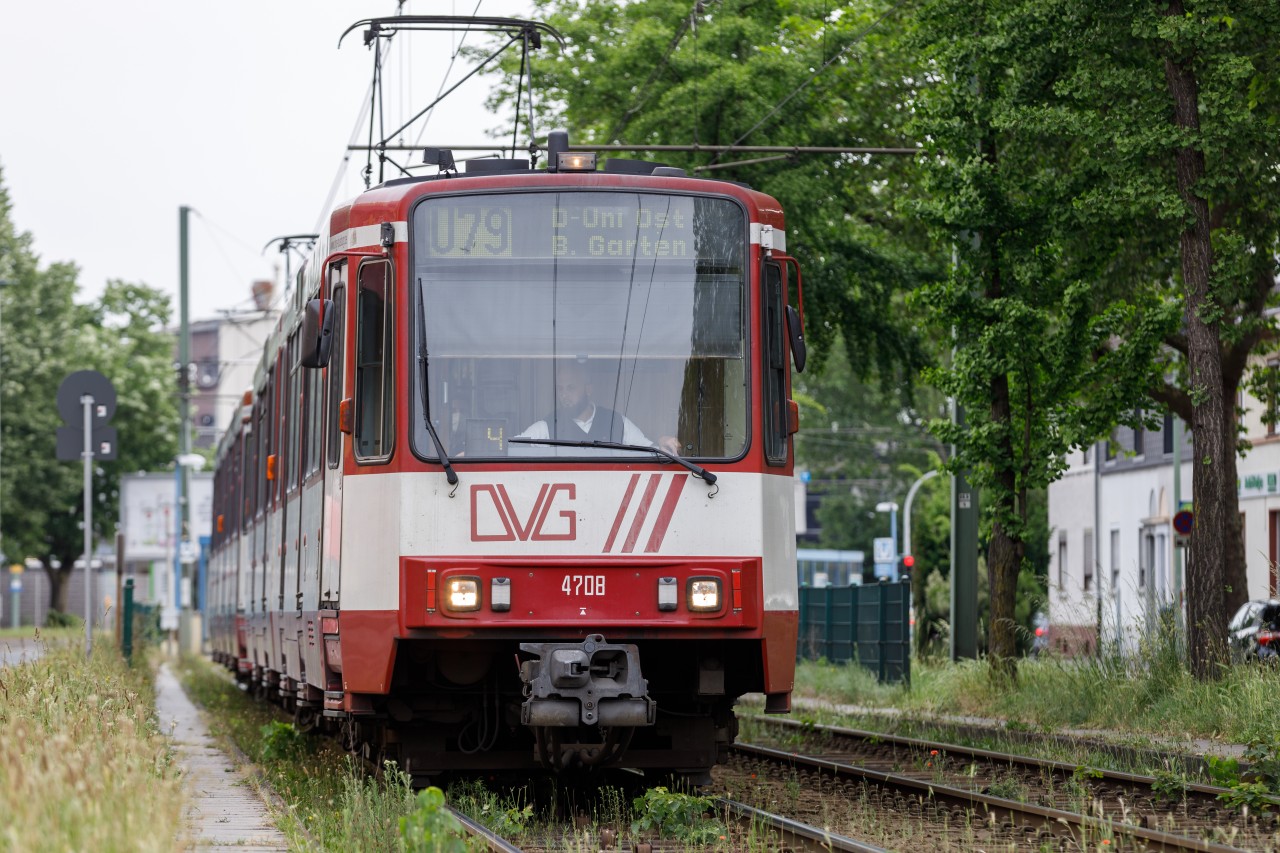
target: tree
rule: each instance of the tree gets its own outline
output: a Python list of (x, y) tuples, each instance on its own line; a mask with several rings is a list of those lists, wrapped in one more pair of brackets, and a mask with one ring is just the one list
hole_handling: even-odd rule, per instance
[[(98, 369), (114, 383), (118, 406), (112, 422), (118, 433), (117, 460), (96, 465), (94, 480), (94, 528), (98, 539), (113, 536), (119, 513), (119, 476), (123, 473), (165, 467), (176, 454), (177, 406), (174, 394), (172, 336), (163, 330), (170, 316), (167, 296), (142, 285), (111, 281), (96, 304), (76, 304), (77, 270), (72, 263), (56, 263), (42, 269), (31, 247), (31, 236), (15, 229), (8, 195), (0, 179), (0, 276), (15, 284), (0, 291), (3, 306), (0, 361), (0, 430), (0, 511), (4, 548), (11, 559), (30, 555), (43, 560), (50, 583), (50, 609), (66, 612), (66, 582), (83, 550), (82, 470), (79, 463), (57, 461), (55, 453), (56, 429), (61, 423), (54, 400), (63, 379), (77, 369)], [(51, 557), (61, 562), (54, 570)]]
[[(991, 607), (987, 649), (994, 673), (1016, 675), (1018, 580), (1026, 564), (1032, 496), (1062, 474), (1066, 452), (1089, 441), (1124, 411), (1123, 401), (1143, 387), (1131, 363), (1106, 351), (1106, 343), (1132, 310), (1093, 287), (1112, 258), (1082, 249), (1075, 201), (1089, 190), (1090, 170), (1074, 168), (1082, 153), (1072, 138), (1038, 117), (1063, 99), (1054, 87), (1071, 68), (1054, 38), (1060, 12), (1026, 0), (990, 0), (981, 4), (936, 0), (921, 11), (915, 43), (932, 62), (931, 83), (915, 105), (915, 130), (929, 144), (922, 177), (907, 208), (933, 227), (939, 240), (953, 247), (955, 261), (948, 279), (920, 290), (915, 301), (941, 336), (953, 335), (954, 357), (925, 375), (963, 408), (964, 422), (935, 421), (938, 436), (958, 448), (948, 466), (982, 488), (984, 513), (990, 526), (986, 558)], [(1136, 344), (1126, 355), (1140, 357)]]
[[(1072, 59), (1072, 71), (1059, 82), (1065, 102), (1049, 120), (1077, 138), (1093, 159), (1094, 189), (1079, 200), (1088, 232), (1116, 248), (1113, 271), (1140, 310), (1131, 328), (1118, 328), (1112, 345), (1117, 354), (1148, 348), (1142, 331), (1159, 328), (1165, 348), (1148, 363), (1147, 389), (1152, 398), (1192, 426), (1196, 525), (1188, 562), (1188, 644), (1192, 671), (1201, 679), (1216, 677), (1227, 660), (1226, 617), (1247, 598), (1246, 564), (1239, 522), (1235, 456), (1241, 445), (1235, 399), (1249, 377), (1255, 355), (1275, 347), (1276, 326), (1268, 310), (1274, 306), (1280, 248), (1280, 153), (1275, 144), (1280, 106), (1280, 62), (1273, 47), (1280, 36), (1280, 8), (1268, 0), (1171, 0), (1100, 5), (1070, 16), (1060, 31), (1060, 46)], [(1056, 14), (1066, 13), (1070, 3), (1057, 3)]]
[(793, 377), (793, 389), (801, 408), (801, 428), (796, 437), (796, 462), (810, 473), (809, 493), (823, 496), (818, 515), (822, 525), (822, 547), (870, 550), (872, 539), (886, 534), (888, 520), (873, 509), (881, 501), (903, 502), (908, 488), (921, 471), (933, 468), (946, 449), (926, 430), (929, 420), (945, 411), (945, 403), (933, 389), (919, 388), (906, 400), (900, 389), (865, 383), (854, 378), (847, 359), (839, 356), (844, 346), (839, 334), (834, 341), (836, 355)]

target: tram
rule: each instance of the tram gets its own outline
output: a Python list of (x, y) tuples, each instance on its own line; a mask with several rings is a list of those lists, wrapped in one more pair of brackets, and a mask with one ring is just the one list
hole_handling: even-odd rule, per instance
[(768, 713), (789, 711), (796, 654), (797, 600), (792, 442), (799, 418), (790, 394), (790, 369), (804, 364), (800, 269), (787, 252), (783, 212), (775, 200), (740, 184), (687, 176), (681, 169), (571, 150), (566, 133), (553, 132), (544, 169), (523, 160), (478, 159), (456, 166), (450, 151), (428, 150), (440, 174), (387, 181), (334, 210), (265, 349), (252, 388), (217, 450), (209, 605), (213, 655), (256, 693), (286, 706), (301, 726), (327, 728), (370, 761), (394, 760), (417, 778), (444, 771), (624, 766), (703, 780), (736, 734), (735, 699), (762, 693)]

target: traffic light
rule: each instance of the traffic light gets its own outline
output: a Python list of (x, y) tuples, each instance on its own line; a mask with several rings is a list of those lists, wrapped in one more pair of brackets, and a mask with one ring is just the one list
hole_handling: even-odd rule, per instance
[(912, 555), (908, 554), (903, 556), (903, 564), (904, 568), (909, 569), (914, 568), (914, 556)]

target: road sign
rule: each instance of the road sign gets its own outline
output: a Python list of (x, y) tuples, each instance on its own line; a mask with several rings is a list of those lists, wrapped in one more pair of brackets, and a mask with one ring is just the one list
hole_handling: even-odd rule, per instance
[(1174, 515), (1172, 522), (1175, 532), (1182, 536), (1189, 536), (1194, 528), (1194, 513), (1190, 510), (1181, 510)]
[(22, 581), (21, 576), (15, 575), (11, 577), (9, 585), (10, 592), (17, 593), (22, 590)]
[(874, 538), (873, 547), (873, 560), (877, 563), (892, 563), (895, 559), (895, 540), (890, 537)]

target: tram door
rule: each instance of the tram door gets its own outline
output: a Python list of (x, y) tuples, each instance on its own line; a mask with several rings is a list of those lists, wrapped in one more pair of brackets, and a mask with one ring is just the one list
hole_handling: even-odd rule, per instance
[(347, 262), (341, 261), (330, 265), (328, 272), (329, 292), (335, 314), (333, 326), (333, 341), (329, 364), (325, 371), (325, 384), (323, 495), (319, 589), (321, 609), (337, 609), (340, 605), (340, 562), (342, 539), (342, 491), (344, 436), (339, 427), (340, 404), (346, 398), (347, 326)]

